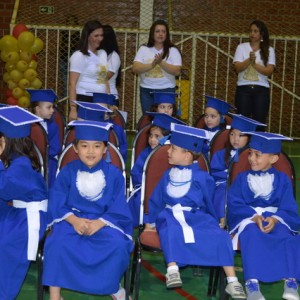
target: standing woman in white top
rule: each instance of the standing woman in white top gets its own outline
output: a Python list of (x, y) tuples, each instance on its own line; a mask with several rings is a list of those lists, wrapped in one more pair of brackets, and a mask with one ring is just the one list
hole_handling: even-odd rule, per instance
[(175, 76), (179, 75), (181, 70), (182, 62), (181, 54), (171, 41), (168, 26), (166, 22), (162, 20), (157, 20), (152, 25), (150, 29), (148, 42), (147, 45), (142, 45), (139, 49), (134, 59), (133, 68), (132, 67), (133, 72), (140, 75), (140, 98), (143, 114), (151, 109), (153, 102), (153, 96), (152, 92), (156, 91), (159, 92), (175, 92), (175, 85), (176, 87)]
[[(269, 44), (269, 34), (266, 26), (262, 21), (256, 20), (250, 24), (250, 31), (249, 35), (250, 41), (239, 45), (236, 50), (233, 62), (235, 69), (238, 74), (238, 79), (235, 100), (235, 105), (237, 109), (237, 113), (251, 118), (262, 123), (266, 123), (270, 102), (270, 92), (268, 79), (273, 73), (275, 66), (275, 53), (273, 48)], [(263, 127), (258, 130), (264, 130)]]
[(113, 94), (116, 98), (117, 106), (119, 106), (119, 97), (117, 88), (121, 83), (121, 69), (120, 71), (121, 63), (120, 54), (116, 36), (114, 29), (109, 25), (103, 25), (104, 37), (100, 47), (101, 49), (105, 50), (108, 56), (108, 72), (106, 77), (109, 82), (109, 91), (106, 93)]
[(100, 49), (100, 45), (103, 39), (103, 26), (98, 20), (90, 20), (84, 25), (79, 43), (79, 50), (75, 51), (70, 58), (69, 94), (70, 106), (70, 112), (69, 119), (73, 120), (77, 118), (77, 111), (76, 104), (73, 103), (72, 100), (92, 102), (93, 97), (93, 93), (107, 93), (109, 89), (107, 78), (107, 67), (108, 63), (106, 50)]

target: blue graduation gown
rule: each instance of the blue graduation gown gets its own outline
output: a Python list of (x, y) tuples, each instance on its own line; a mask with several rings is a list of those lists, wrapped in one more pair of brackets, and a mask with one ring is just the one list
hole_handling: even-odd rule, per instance
[[(38, 202), (47, 199), (48, 195), (45, 181), (42, 175), (38, 172), (32, 169), (31, 162), (28, 157), (22, 156), (14, 159), (6, 170), (0, 160), (0, 258), (0, 300), (11, 300), (16, 298), (20, 290), (26, 275), (30, 262), (27, 257), (28, 235), (28, 230), (27, 213), (25, 208), (17, 208), (6, 204), (13, 200), (20, 200), (27, 203), (32, 202)], [(42, 237), (46, 228), (46, 212), (39, 211), (40, 222), (39, 237)]]
[(125, 163), (126, 163), (127, 159), (128, 144), (127, 143), (126, 133), (124, 129), (119, 125), (114, 123), (110, 120), (109, 123), (110, 121), (113, 125), (113, 129), (115, 132), (118, 138), (119, 142), (119, 149), (121, 154), (123, 158)]
[(127, 201), (133, 218), (133, 226), (135, 227), (139, 225), (140, 208), (141, 202), (141, 191), (142, 177), (144, 165), (147, 158), (153, 149), (149, 146), (148, 146), (140, 153), (131, 171), (131, 178), (134, 189)]
[(215, 180), (216, 184), (215, 195), (214, 193), (213, 204), (218, 218), (224, 218), (225, 216), (225, 212), (226, 190), (226, 183), (228, 171), (228, 168), (225, 163), (225, 153), (226, 149), (221, 149), (223, 150), (216, 151), (211, 160), (210, 167), (211, 165), (211, 174)]
[(204, 129), (207, 130), (210, 136), (210, 139), (206, 140), (203, 144), (202, 153), (205, 154), (206, 157), (209, 157), (210, 145), (212, 139), (216, 133), (220, 130), (220, 126), (217, 126), (213, 128), (208, 128), (206, 125)]
[[(230, 188), (228, 194), (228, 221), (229, 227), (232, 233), (237, 233), (240, 229), (239, 240), (241, 249), (244, 273), (245, 280), (255, 278), (261, 281), (268, 282), (278, 281), (284, 278), (296, 278), (300, 281), (300, 236), (296, 234), (300, 227), (300, 219), (298, 213), (298, 208), (293, 193), (291, 182), (287, 175), (272, 168), (265, 172), (258, 171), (256, 172), (250, 170), (239, 174)], [(254, 193), (250, 188), (248, 182), (248, 174), (261, 176), (266, 173), (274, 174), (273, 188), (269, 199), (259, 196), (255, 198)], [(265, 217), (275, 215), (279, 220), (274, 229), (268, 234), (262, 232), (255, 223), (250, 220), (257, 212)], [(257, 211), (260, 207), (261, 212)]]
[[(212, 203), (212, 199), (215, 187), (215, 183), (212, 177), (207, 173), (199, 168), (198, 163), (194, 163), (188, 166), (175, 166), (180, 170), (188, 169), (192, 171), (190, 187), (184, 196), (177, 198), (170, 196), (167, 191), (167, 187), (170, 182), (170, 172), (174, 167), (166, 171), (153, 192), (149, 200), (149, 219), (150, 223), (156, 223), (156, 228), (158, 232), (164, 256), (167, 263), (176, 262), (179, 266), (188, 265), (215, 266), (233, 266), (233, 253), (230, 236), (225, 230), (220, 229)], [(194, 242), (186, 242), (181, 224), (175, 216), (173, 208), (179, 204), (186, 209), (190, 207), (190, 211), (186, 210), (182, 211), (186, 224), (192, 229), (194, 236)]]
[(48, 137), (49, 149), (48, 173), (48, 188), (52, 187), (56, 177), (57, 168), (58, 164), (58, 156), (61, 152), (62, 146), (60, 140), (59, 132), (59, 128), (56, 122), (52, 119), (48, 120), (46, 120)]
[[(111, 294), (118, 291), (120, 280), (128, 266), (131, 252), (133, 247), (132, 236), (132, 221), (125, 197), (124, 179), (119, 169), (113, 165), (101, 160), (97, 165), (90, 169), (79, 160), (75, 160), (64, 167), (59, 174), (50, 193), (49, 208), (49, 222), (53, 224), (53, 229), (46, 241), (43, 280), (43, 285), (56, 286), (91, 294)], [(91, 236), (79, 235), (69, 223), (65, 220), (71, 213), (79, 217), (91, 219), (102, 219), (107, 225)], [(94, 190), (100, 183), (97, 176), (102, 173), (102, 188), (94, 195), (88, 195), (91, 191), (89, 184), (94, 183)]]

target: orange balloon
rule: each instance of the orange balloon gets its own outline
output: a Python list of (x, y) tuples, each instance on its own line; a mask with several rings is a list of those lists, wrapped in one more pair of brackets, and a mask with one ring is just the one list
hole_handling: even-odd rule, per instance
[(29, 97), (23, 96), (21, 96), (18, 100), (17, 104), (21, 107), (26, 108), (28, 108), (30, 105), (30, 101)]
[(11, 96), (7, 98), (6, 103), (10, 105), (17, 105), (18, 103), (18, 99), (16, 99), (12, 96)]
[(42, 50), (44, 46), (44, 42), (39, 38), (35, 38), (34, 42), (30, 49), (30, 51), (34, 54), (36, 54)]
[(34, 44), (35, 38), (34, 34), (32, 32), (28, 31), (25, 31), (21, 33), (18, 38), (18, 45), (19, 49), (24, 50), (29, 50), (32, 46)]
[(28, 27), (27, 29), (26, 25), (22, 24), (19, 24), (15, 25), (15, 26), (13, 30), (13, 36), (16, 38), (18, 38), (21, 33), (25, 31), (28, 31)]

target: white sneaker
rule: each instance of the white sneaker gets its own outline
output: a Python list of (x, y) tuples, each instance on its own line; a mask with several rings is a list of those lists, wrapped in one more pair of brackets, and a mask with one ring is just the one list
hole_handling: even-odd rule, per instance
[(182, 280), (181, 280), (179, 271), (171, 271), (166, 274), (166, 286), (168, 289), (171, 288), (177, 288), (182, 286)]
[(247, 280), (245, 286), (246, 286), (247, 300), (265, 300), (265, 299), (261, 292), (260, 293), (259, 284), (257, 280)]
[(284, 292), (282, 296), (283, 299), (290, 300), (299, 300), (298, 288), (298, 284), (296, 280), (294, 279), (288, 279), (285, 281), (284, 288)]
[(239, 300), (246, 299), (246, 295), (244, 291), (243, 286), (237, 281), (229, 283), (228, 283), (225, 289), (225, 292), (229, 295), (230, 295), (233, 300)]

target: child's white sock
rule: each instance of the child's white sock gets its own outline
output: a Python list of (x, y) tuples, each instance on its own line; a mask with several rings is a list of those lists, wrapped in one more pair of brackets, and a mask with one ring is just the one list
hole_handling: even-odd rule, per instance
[(125, 300), (126, 298), (126, 293), (124, 288), (120, 287), (117, 293), (112, 294), (111, 296), (113, 300)]
[(227, 283), (237, 282), (238, 280), (238, 278), (233, 276), (229, 276), (228, 278), (227, 276)]
[(169, 266), (167, 269), (167, 273), (173, 272), (176, 271), (178, 272), (179, 271), (179, 267), (176, 265), (171, 265), (173, 266)]

